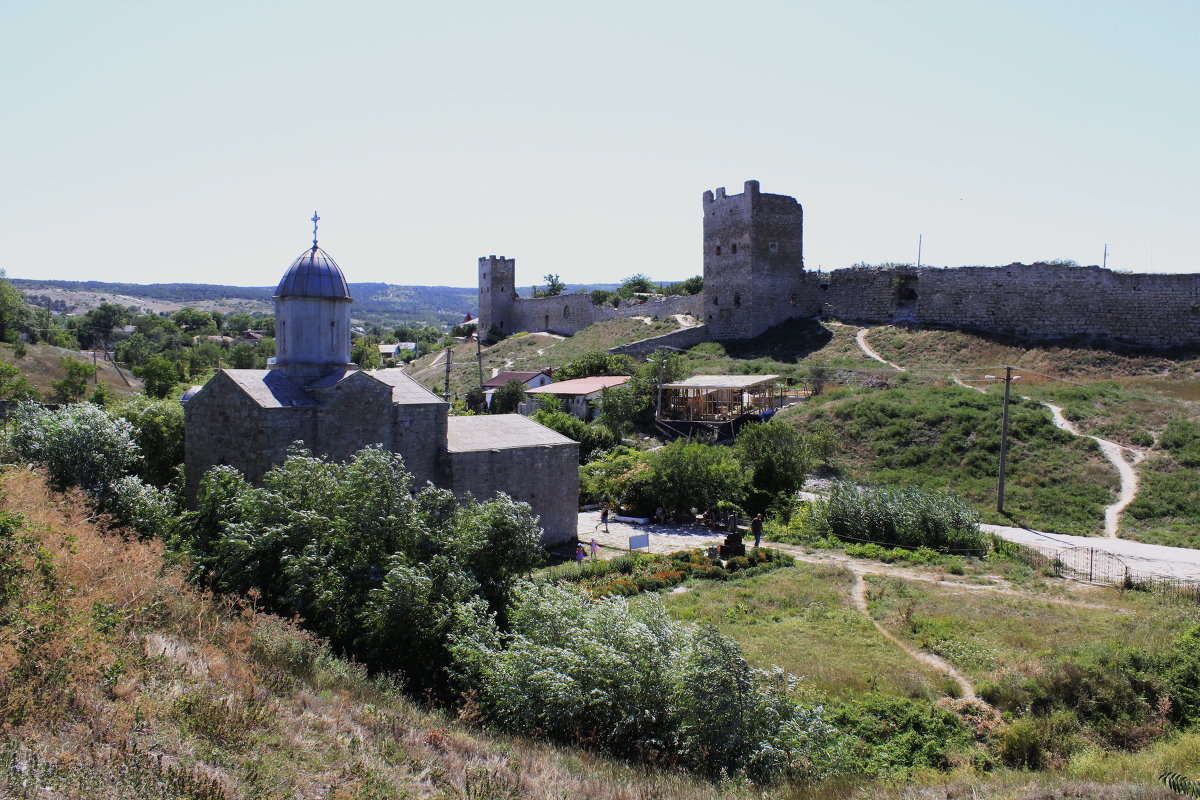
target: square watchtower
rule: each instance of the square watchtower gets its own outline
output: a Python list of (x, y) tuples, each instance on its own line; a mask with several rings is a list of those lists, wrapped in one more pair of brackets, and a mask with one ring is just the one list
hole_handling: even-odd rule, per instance
[(794, 197), (761, 193), (758, 180), (748, 180), (740, 195), (727, 195), (724, 187), (703, 193), (703, 248), (705, 322), (714, 340), (750, 338), (772, 326), (802, 313), (804, 290), (803, 243), (803, 209)]

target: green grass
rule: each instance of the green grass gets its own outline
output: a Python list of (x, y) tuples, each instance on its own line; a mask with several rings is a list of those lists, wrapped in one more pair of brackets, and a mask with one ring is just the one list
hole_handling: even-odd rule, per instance
[(1058, 654), (1096, 642), (1111, 642), (1147, 650), (1163, 648), (1200, 619), (1200, 609), (1168, 604), (1152, 595), (1099, 588), (1087, 593), (1089, 601), (1104, 608), (1088, 608), (1029, 597), (990, 592), (974, 592), (880, 576), (867, 576), (869, 611), (897, 636), (940, 655), (974, 680), (995, 679), (1004, 674), (1033, 675), (1044, 669)]
[[(846, 477), (873, 483), (951, 491), (974, 505), (989, 523), (1013, 524), (995, 511), (995, 490), (998, 471), (1001, 399), (959, 387), (910, 385), (900, 388), (845, 396), (833, 391), (781, 413), (778, 418), (805, 430), (826, 429), (842, 446), (832, 461)], [(1102, 530), (1104, 506), (1112, 501), (1119, 481), (1092, 441), (1073, 436), (1054, 427), (1049, 411), (1039, 404), (1018, 400), (1010, 405), (1010, 435), (1005, 507), (1018, 522), (1038, 529), (1085, 535), (1097, 534)]]
[(939, 695), (940, 677), (927, 671), (879, 633), (851, 602), (852, 573), (837, 566), (803, 564), (746, 580), (700, 585), (685, 593), (668, 595), (663, 599), (672, 614), (684, 620), (710, 623), (739, 642), (752, 664), (761, 667), (778, 666), (805, 679), (818, 692), (840, 697), (873, 690), (887, 694), (915, 697), (933, 697)]
[[(491, 378), (493, 368), (505, 371), (532, 371), (550, 367), (560, 367), (586, 354), (678, 330), (680, 325), (673, 319), (652, 319), (649, 324), (639, 319), (615, 318), (587, 327), (571, 337), (560, 338), (542, 333), (528, 333), (512, 336), (482, 350), (483, 380)], [(467, 390), (479, 384), (479, 368), (475, 344), (464, 344), (453, 348), (450, 379), (451, 394), (461, 400)], [(445, 361), (438, 361), (439, 353), (432, 353), (413, 362), (408, 368), (408, 373), (425, 386), (440, 395), (445, 387)]]

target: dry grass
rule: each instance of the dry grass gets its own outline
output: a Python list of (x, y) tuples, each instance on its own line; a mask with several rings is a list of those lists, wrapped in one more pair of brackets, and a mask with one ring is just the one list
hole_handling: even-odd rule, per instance
[[(70, 358), (91, 363), (92, 357), (77, 351), (45, 344), (27, 344), (26, 355), (20, 358), (16, 357), (13, 345), (0, 343), (0, 359), (16, 366), (44, 397), (53, 396), (51, 382), (66, 377), (61, 365), (61, 358)], [(106, 384), (112, 393), (119, 396), (130, 396), (142, 390), (142, 382), (127, 369), (123, 370), (124, 378), (110, 362), (99, 360), (97, 364), (100, 381)], [(89, 382), (89, 391), (93, 387)]]
[(160, 545), (101, 532), (78, 497), (57, 497), (32, 473), (11, 470), (3, 476), (4, 507), (29, 516), (25, 566), (53, 563), (48, 572), (24, 580), (14, 623), (0, 627), (0, 796), (125, 798), (368, 797), (572, 798), (719, 797), (748, 794), (744, 788), (714, 786), (672, 774), (641, 771), (580, 752), (487, 734), (462, 721), (418, 707), (386, 682), (371, 678), (358, 666), (333, 657), (322, 644), (290, 623), (189, 587), (178, 570), (164, 565)]

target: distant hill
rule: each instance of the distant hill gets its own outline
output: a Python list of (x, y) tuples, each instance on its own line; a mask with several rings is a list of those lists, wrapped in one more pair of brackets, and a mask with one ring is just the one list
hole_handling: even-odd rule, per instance
[[(82, 313), (105, 302), (136, 306), (144, 313), (169, 313), (185, 306), (211, 311), (272, 314), (273, 287), (246, 287), (188, 283), (145, 284), (87, 281), (11, 279), (12, 284), (26, 294), (30, 302), (63, 313)], [(358, 322), (392, 327), (402, 323), (426, 323), (452, 325), (461, 321), (465, 314), (478, 312), (476, 287), (408, 286), (379, 283), (349, 283), (351, 294), (354, 298), (353, 319)], [(568, 286), (567, 292), (597, 288), (614, 289), (617, 284)]]

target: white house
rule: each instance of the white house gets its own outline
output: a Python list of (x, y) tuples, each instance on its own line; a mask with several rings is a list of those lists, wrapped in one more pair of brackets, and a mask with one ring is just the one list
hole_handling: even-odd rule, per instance
[(624, 385), (631, 376), (595, 376), (562, 381), (527, 390), (527, 398), (521, 404), (518, 410), (520, 414), (531, 415), (537, 408), (537, 395), (547, 394), (558, 397), (562, 401), (564, 410), (586, 421), (592, 419), (598, 411), (604, 390)]

